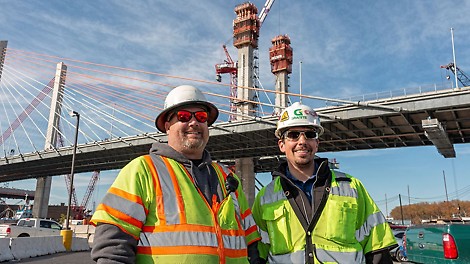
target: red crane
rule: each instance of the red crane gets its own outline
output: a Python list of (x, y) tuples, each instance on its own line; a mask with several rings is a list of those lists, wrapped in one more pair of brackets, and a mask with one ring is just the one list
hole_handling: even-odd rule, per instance
[(449, 64), (441, 66), (441, 68), (445, 68), (445, 69), (450, 71), (455, 75), (456, 75), (459, 82), (464, 86), (470, 86), (470, 80), (468, 76), (457, 66), (455, 66), (453, 62), (449, 63)]
[[(99, 179), (100, 171), (94, 171), (91, 178), (85, 194), (82, 201), (79, 206), (78, 203), (75, 188), (74, 186), (71, 192), (72, 196), (71, 207), (72, 214), (73, 219), (77, 220), (81, 220), (87, 217), (87, 213), (86, 208), (92, 193), (93, 193), (96, 183)], [(65, 175), (64, 174), (68, 193), (70, 193), (71, 179), (71, 174)], [(62, 148), (64, 146), (64, 142), (61, 133), (58, 133), (59, 144)]]
[[(221, 82), (222, 78), (221, 74), (230, 74), (230, 112), (229, 121), (236, 120), (236, 108), (237, 104), (236, 100), (237, 96), (237, 63), (233, 61), (225, 45), (223, 47), (226, 58), (223, 63), (215, 64), (216, 74), (216, 81)], [(254, 30), (255, 32), (259, 32), (259, 29), (266, 18), (275, 0), (267, 0), (258, 16), (253, 20), (255, 20), (254, 25), (244, 21), (243, 25), (249, 24), (249, 31)], [(245, 35), (246, 27), (242, 27), (234, 31), (234, 37), (238, 34), (243, 35), (240, 40), (234, 40), (234, 45), (236, 48), (238, 44), (246, 42), (246, 33)], [(253, 41), (253, 45), (257, 46), (257, 36)], [(256, 37), (254, 35), (248, 34), (252, 37)], [(256, 61), (253, 65), (257, 65)], [(255, 9), (257, 7), (252, 7)], [(240, 5), (243, 6), (244, 4)], [(241, 31), (238, 33), (236, 32)]]
[(230, 74), (230, 110), (229, 121), (232, 121), (236, 119), (236, 108), (237, 88), (237, 65), (232, 59), (227, 49), (226, 45), (222, 45), (226, 58), (223, 63), (215, 64), (216, 76), (216, 80), (221, 83), (222, 78), (221, 74)]

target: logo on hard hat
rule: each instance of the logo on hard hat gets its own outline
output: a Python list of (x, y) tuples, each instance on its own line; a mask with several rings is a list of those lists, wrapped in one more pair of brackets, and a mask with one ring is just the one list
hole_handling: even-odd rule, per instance
[(280, 122), (283, 122), (289, 119), (289, 116), (287, 111), (284, 111), (284, 112), (281, 117), (280, 120)]
[(303, 109), (297, 109), (293, 111), (295, 115), (292, 119), (307, 119), (307, 117), (303, 115)]

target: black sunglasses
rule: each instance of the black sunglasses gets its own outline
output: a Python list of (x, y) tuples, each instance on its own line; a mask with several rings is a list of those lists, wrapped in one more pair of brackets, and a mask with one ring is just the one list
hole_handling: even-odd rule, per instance
[[(200, 111), (192, 112), (185, 110), (180, 110), (176, 112), (176, 114), (177, 120), (181, 122), (188, 122), (192, 119), (193, 115), (197, 121), (201, 123), (203, 123), (207, 121), (208, 119), (208, 112), (204, 111)], [(170, 120), (172, 116), (173, 115), (169, 116), (169, 120)]]
[(292, 141), (297, 141), (300, 137), (302, 134), (307, 139), (316, 139), (318, 138), (318, 134), (317, 131), (313, 130), (308, 130), (306, 131), (286, 131), (283, 136), (283, 137), (288, 139)]

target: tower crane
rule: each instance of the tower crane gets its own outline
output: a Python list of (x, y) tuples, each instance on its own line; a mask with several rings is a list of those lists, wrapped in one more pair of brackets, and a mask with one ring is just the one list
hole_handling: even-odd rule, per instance
[(259, 27), (261, 27), (261, 26), (268, 14), (275, 0), (267, 0), (265, 3), (265, 4), (258, 17), (259, 19)]
[(222, 79), (221, 74), (230, 74), (230, 110), (229, 121), (232, 121), (236, 119), (236, 107), (235, 100), (237, 97), (237, 65), (232, 59), (227, 49), (226, 45), (223, 45), (224, 52), (227, 60), (224, 60), (224, 63), (220, 63), (215, 65), (216, 73), (216, 80), (220, 83)]
[[(222, 79), (221, 74), (230, 74), (230, 113), (229, 120), (232, 121), (236, 119), (237, 104), (236, 104), (238, 81), (237, 82), (238, 74), (237, 69), (238, 67), (237, 62), (233, 61), (225, 45), (223, 47), (226, 58), (223, 63), (219, 63), (215, 65), (216, 73), (216, 80), (221, 83)], [(257, 41), (259, 30), (262, 24), (266, 18), (275, 0), (267, 0), (264, 5), (255, 22), (253, 26), (249, 26), (250, 30), (253, 30), (256, 34), (256, 36), (253, 35), (253, 45), (257, 47)], [(234, 45), (237, 47), (239, 43), (237, 44), (238, 41), (234, 41)], [(256, 67), (257, 63), (256, 61), (252, 64)], [(234, 31), (234, 35), (236, 34)], [(251, 27), (254, 26), (254, 28)]]
[(453, 62), (449, 63), (449, 64), (441, 66), (441, 68), (445, 68), (445, 69), (450, 71), (455, 75), (456, 75), (459, 82), (465, 87), (470, 86), (470, 80), (468, 76), (461, 70), (460, 70), (458, 66), (455, 66)]

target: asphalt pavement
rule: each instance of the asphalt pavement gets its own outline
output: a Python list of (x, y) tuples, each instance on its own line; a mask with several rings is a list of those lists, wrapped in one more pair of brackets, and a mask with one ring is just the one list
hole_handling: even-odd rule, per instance
[(90, 251), (82, 251), (78, 252), (69, 252), (57, 253), (52, 255), (38, 256), (40, 257), (21, 259), (23, 260), (14, 260), (10, 263), (25, 263), (48, 264), (56, 264), (54, 263), (61, 264), (90, 264), (97, 263), (91, 260)]

